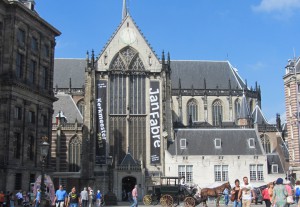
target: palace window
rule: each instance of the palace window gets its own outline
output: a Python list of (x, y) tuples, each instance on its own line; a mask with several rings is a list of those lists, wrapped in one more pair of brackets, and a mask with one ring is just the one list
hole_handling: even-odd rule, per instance
[(217, 100), (213, 102), (212, 107), (213, 123), (214, 126), (220, 125), (222, 121), (222, 104), (220, 100)]
[(48, 45), (47, 44), (43, 44), (42, 47), (42, 52), (41, 50), (42, 54), (42, 57), (47, 58), (50, 56), (50, 50)]
[(29, 142), (28, 155), (30, 156), (28, 156), (31, 161), (35, 160), (34, 159), (35, 153), (35, 141), (34, 136), (29, 136)]
[(18, 106), (17, 105), (14, 109), (14, 118), (20, 120), (22, 119), (22, 108)]
[(32, 60), (30, 61), (30, 65), (28, 69), (28, 81), (33, 84), (35, 83), (36, 79), (36, 65), (37, 65), (36, 61)]
[(24, 47), (25, 45), (25, 31), (21, 29), (18, 29), (17, 36), (17, 41), (19, 46)]
[(15, 185), (14, 188), (15, 186), (14, 190), (18, 190), (22, 189), (22, 173), (16, 173), (15, 176)]
[(264, 180), (263, 173), (263, 165), (261, 164), (251, 164), (250, 167), (250, 181), (262, 181)]
[(198, 121), (198, 108), (197, 101), (195, 99), (191, 99), (187, 104), (187, 117), (188, 115), (187, 119), (189, 122), (191, 116), (192, 122), (197, 121)]
[(29, 111), (28, 114), (28, 122), (31, 123), (35, 123), (35, 112), (31, 111)]
[(47, 115), (41, 115), (41, 124), (44, 128), (45, 127), (48, 125)]
[(80, 139), (77, 136), (72, 138), (69, 144), (69, 171), (72, 172), (78, 172), (80, 170), (81, 156), (81, 148), (82, 144)]
[(31, 39), (31, 51), (35, 53), (39, 52), (38, 51), (38, 42), (37, 38), (33, 37)]
[(21, 79), (23, 77), (24, 65), (24, 55), (23, 55), (19, 53), (17, 53), (16, 60), (16, 77)]
[(228, 165), (215, 165), (214, 168), (215, 181), (228, 181)]
[(265, 153), (271, 153), (271, 146), (270, 141), (268, 135), (264, 134), (263, 134), (260, 136), (262, 145), (265, 151)]
[(184, 175), (186, 183), (192, 183), (193, 181), (193, 165), (179, 165), (178, 168), (178, 175), (179, 177), (183, 177)]
[(19, 133), (14, 133), (14, 141), (13, 145), (14, 149), (14, 158), (19, 159), (20, 159), (21, 155), (21, 134)]
[(45, 67), (41, 67), (41, 71), (40, 84), (41, 88), (46, 89), (48, 89), (48, 69)]

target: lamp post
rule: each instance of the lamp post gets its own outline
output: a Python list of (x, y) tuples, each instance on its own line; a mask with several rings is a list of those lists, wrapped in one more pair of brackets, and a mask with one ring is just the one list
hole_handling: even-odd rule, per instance
[(113, 191), (112, 190), (112, 186), (113, 182), (112, 184), (113, 178), (112, 179), (113, 174), (112, 176), (112, 171), (113, 157), (112, 156), (108, 156), (106, 159), (106, 161), (108, 169), (108, 178), (109, 176), (108, 185), (108, 192), (105, 196), (105, 200), (107, 205), (117, 205), (117, 198)]
[(45, 165), (46, 157), (47, 157), (50, 145), (47, 141), (48, 139), (48, 137), (44, 136), (43, 138), (42, 136), (43, 143), (42, 141), (41, 148), (41, 160), (42, 164), (41, 179), (41, 187), (40, 185), (41, 191), (41, 207), (46, 207), (48, 203), (46, 199), (45, 198), (45, 180), (44, 182), (45, 176)]

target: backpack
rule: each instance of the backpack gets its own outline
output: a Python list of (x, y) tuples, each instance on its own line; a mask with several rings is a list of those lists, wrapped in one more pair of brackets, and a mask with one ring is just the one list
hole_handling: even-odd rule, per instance
[(297, 187), (296, 189), (295, 196), (298, 197), (300, 196), (300, 187)]

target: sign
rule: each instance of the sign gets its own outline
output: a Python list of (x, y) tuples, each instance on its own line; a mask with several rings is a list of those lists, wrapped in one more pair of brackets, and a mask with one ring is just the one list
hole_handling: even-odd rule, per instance
[(150, 101), (150, 116), (149, 114), (150, 120), (150, 141), (151, 145), (150, 152), (150, 163), (153, 164), (160, 164), (161, 160), (160, 154), (161, 148), (160, 150), (161, 142), (161, 136), (160, 131), (161, 133), (160, 124), (160, 85), (159, 81), (150, 81), (149, 97)]
[(96, 164), (106, 164), (106, 148), (107, 132), (106, 130), (107, 126), (106, 122), (107, 100), (107, 81), (105, 80), (98, 80), (97, 82), (96, 103), (97, 124), (96, 133), (97, 131), (96, 138)]

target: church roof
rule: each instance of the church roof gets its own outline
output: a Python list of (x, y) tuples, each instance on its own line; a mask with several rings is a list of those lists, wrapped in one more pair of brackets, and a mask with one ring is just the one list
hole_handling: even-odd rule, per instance
[[(175, 141), (169, 144), (168, 151), (173, 155), (181, 155), (245, 155), (262, 155), (263, 153), (260, 145), (258, 144), (259, 142), (255, 129), (213, 129), (178, 129), (176, 135)], [(215, 139), (221, 139), (221, 148), (215, 148)], [(180, 145), (180, 139), (186, 139), (186, 147), (184, 150)], [(254, 138), (254, 143), (256, 143), (253, 148), (249, 147), (249, 138)]]
[(137, 165), (137, 162), (135, 161), (130, 153), (127, 153), (121, 163), (121, 165), (129, 165), (133, 166)]
[(86, 60), (84, 59), (76, 59), (56, 58), (54, 62), (54, 75), (53, 86), (56, 87), (56, 85), (60, 88), (69, 88), (69, 80), (71, 77), (72, 84), (72, 88), (82, 88), (85, 82), (85, 76), (84, 76), (86, 64)]
[(53, 116), (52, 123), (54, 123), (56, 122), (55, 117), (60, 111), (62, 111), (67, 120), (68, 123), (75, 123), (76, 118), (78, 122), (79, 123), (83, 123), (83, 118), (74, 101), (70, 95), (68, 94), (56, 94), (55, 97), (59, 99), (55, 102), (53, 104), (54, 111)]
[(263, 125), (269, 125), (269, 124), (262, 112), (260, 107), (257, 105), (259, 104), (257, 104), (252, 113), (253, 122), (254, 124)]
[(181, 89), (189, 89), (193, 86), (194, 89), (204, 89), (204, 79), (206, 80), (206, 89), (216, 89), (217, 87), (220, 89), (229, 89), (229, 79), (230, 81), (232, 89), (244, 89), (246, 86), (244, 82), (238, 74), (236, 69), (234, 69), (228, 61), (216, 61), (194, 60), (190, 61), (186, 60), (171, 60), (171, 68), (172, 72), (171, 76), (172, 80), (172, 89), (179, 89), (179, 77), (181, 80)]

